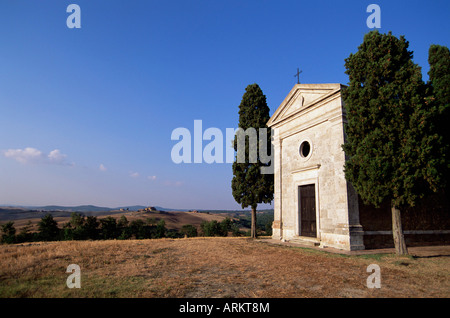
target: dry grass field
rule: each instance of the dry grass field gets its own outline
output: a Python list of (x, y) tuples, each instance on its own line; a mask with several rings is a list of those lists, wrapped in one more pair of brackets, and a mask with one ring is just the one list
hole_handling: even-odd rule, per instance
[[(309, 249), (275, 245), (243, 238), (191, 238), (186, 239), (129, 240), (125, 241), (73, 241), (30, 243), (0, 246), (0, 297), (69, 297), (177, 297), (212, 298), (233, 297), (246, 298), (351, 297), (450, 297), (450, 260), (449, 256), (415, 258), (390, 255), (345, 256)], [(379, 264), (381, 271), (381, 289), (369, 289), (365, 283), (369, 275), (366, 271), (368, 264)], [(81, 269), (81, 288), (69, 289), (66, 285), (67, 274), (66, 269), (69, 264), (78, 264)]]

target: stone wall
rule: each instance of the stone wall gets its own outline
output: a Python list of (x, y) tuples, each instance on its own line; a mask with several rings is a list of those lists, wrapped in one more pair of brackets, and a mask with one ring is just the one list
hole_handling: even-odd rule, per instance
[[(444, 244), (450, 244), (450, 201), (445, 191), (439, 192), (441, 193), (429, 195), (423, 199), (414, 207), (408, 207), (401, 209), (402, 225), (407, 246), (418, 246)], [(384, 202), (378, 209), (371, 205), (365, 205), (359, 197), (359, 205), (360, 221), (366, 234), (364, 236), (364, 244), (368, 249), (377, 248), (393, 247), (391, 211), (389, 202)]]

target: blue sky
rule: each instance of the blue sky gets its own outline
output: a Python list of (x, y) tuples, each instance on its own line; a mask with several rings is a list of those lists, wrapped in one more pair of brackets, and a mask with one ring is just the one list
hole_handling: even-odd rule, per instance
[[(344, 59), (357, 49), (369, 29), (366, 24), (368, 4), (375, 3), (381, 7), (381, 31), (405, 36), (414, 52), (414, 61), (422, 67), (424, 79), (428, 79), (427, 50), (432, 43), (449, 46), (450, 32), (448, 21), (450, 1), (251, 1), (247, 0), (185, 1), (41, 0), (1, 0), (0, 5), (0, 204), (31, 205), (59, 204), (64, 205), (92, 204), (112, 207), (137, 204), (192, 209), (240, 209), (231, 194), (232, 169), (230, 163), (174, 164), (171, 158), (171, 149), (177, 142), (170, 139), (172, 131), (181, 126), (193, 131), (194, 119), (202, 120), (203, 128), (216, 127), (222, 130), (238, 127), (238, 105), (247, 85), (258, 82), (266, 97), (272, 114), (296, 82), (294, 75), (298, 66), (303, 72), (300, 78), (302, 83), (347, 83), (349, 78), (345, 74)], [(81, 29), (68, 29), (66, 7), (73, 2), (81, 7)]]

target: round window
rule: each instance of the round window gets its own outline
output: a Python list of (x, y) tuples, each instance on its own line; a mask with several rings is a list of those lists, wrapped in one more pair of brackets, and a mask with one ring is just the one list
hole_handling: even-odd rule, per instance
[(303, 141), (300, 146), (299, 153), (300, 151), (300, 156), (303, 158), (307, 158), (311, 151), (311, 146), (309, 142), (307, 141)]

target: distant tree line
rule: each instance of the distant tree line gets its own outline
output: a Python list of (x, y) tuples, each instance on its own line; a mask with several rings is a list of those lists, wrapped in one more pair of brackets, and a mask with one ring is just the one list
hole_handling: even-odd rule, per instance
[[(180, 230), (168, 229), (166, 228), (164, 219), (157, 220), (156, 218), (139, 219), (130, 221), (123, 215), (117, 219), (110, 216), (104, 218), (98, 219), (94, 216), (88, 216), (86, 217), (79, 213), (73, 212), (69, 221), (63, 224), (61, 229), (51, 214), (46, 214), (38, 223), (38, 231), (33, 233), (31, 221), (17, 233), (12, 220), (0, 226), (0, 242), (8, 244), (38, 241), (86, 240), (104, 240), (117, 239), (121, 240), (132, 239), (181, 238), (181, 237), (214, 236), (249, 236), (250, 232), (243, 232), (238, 228), (243, 226), (247, 227), (250, 221), (243, 218), (236, 220), (232, 220), (228, 217), (220, 222), (215, 220), (211, 221), (204, 221), (200, 227), (200, 234), (195, 226), (188, 224), (182, 226)], [(271, 226), (269, 234), (267, 226), (259, 226), (258, 229), (267, 235), (271, 235)]]
[(30, 221), (17, 235), (12, 220), (0, 226), (1, 234), (0, 239), (2, 243), (17, 243), (33, 241), (48, 241), (71, 240), (88, 240), (129, 239), (133, 238), (137, 239), (171, 237), (177, 237), (177, 231), (169, 230), (165, 227), (165, 221), (148, 218), (147, 220), (133, 220), (130, 223), (124, 215), (117, 219), (110, 216), (105, 218), (99, 219), (94, 216), (84, 216), (79, 213), (72, 213), (69, 221), (59, 228), (57, 223), (51, 214), (46, 214), (38, 223), (38, 231), (34, 232), (30, 231), (32, 226)]

